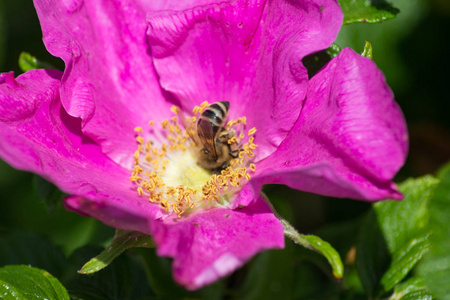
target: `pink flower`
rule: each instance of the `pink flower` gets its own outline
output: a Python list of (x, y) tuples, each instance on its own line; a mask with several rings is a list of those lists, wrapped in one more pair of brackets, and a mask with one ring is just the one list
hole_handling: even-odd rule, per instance
[[(260, 196), (262, 184), (281, 183), (300, 190), (338, 197), (348, 197), (370, 201), (401, 197), (391, 179), (404, 162), (407, 150), (407, 134), (404, 119), (382, 74), (371, 61), (346, 48), (310, 80), (301, 59), (307, 55), (326, 48), (333, 42), (342, 23), (342, 12), (335, 0), (215, 1), (78, 1), (35, 0), (35, 4), (42, 26), (45, 44), (50, 53), (63, 59), (66, 65), (64, 72), (49, 70), (32, 70), (16, 78), (10, 73), (0, 74), (0, 156), (14, 167), (39, 174), (72, 196), (64, 200), (67, 208), (98, 219), (116, 228), (139, 231), (153, 236), (159, 255), (173, 257), (174, 278), (189, 289), (196, 289), (232, 272), (263, 249), (284, 247), (283, 227)], [(172, 116), (171, 107), (175, 104), (186, 114), (205, 100), (211, 102), (226, 100), (230, 102), (229, 119), (242, 122), (232, 127), (244, 135), (234, 147), (251, 149), (233, 171), (243, 168), (244, 175), (209, 182), (209, 187), (217, 186), (217, 197), (201, 198), (202, 188), (187, 195), (198, 202), (189, 207), (190, 200), (182, 199), (179, 205), (172, 201), (182, 193), (173, 195), (155, 179), (140, 179), (157, 170), (156, 165), (172, 164), (184, 179), (188, 177), (178, 164), (196, 165), (183, 158), (177, 160), (168, 150), (158, 159), (151, 149), (163, 150), (170, 134), (158, 125)], [(251, 128), (256, 128), (253, 147)], [(189, 148), (193, 142), (179, 142)], [(146, 126), (150, 120), (156, 121), (154, 126)], [(146, 154), (155, 155), (146, 162)], [(153, 143), (145, 150), (146, 141)], [(225, 187), (217, 185), (225, 180)], [(231, 184), (235, 177), (238, 185)]]

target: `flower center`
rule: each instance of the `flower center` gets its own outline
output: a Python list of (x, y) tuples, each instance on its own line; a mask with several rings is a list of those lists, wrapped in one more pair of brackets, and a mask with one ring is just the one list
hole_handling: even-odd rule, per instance
[(242, 117), (235, 120), (231, 120), (224, 126), (217, 128), (213, 137), (206, 138), (199, 133), (200, 129), (206, 132), (204, 128), (198, 128), (200, 122), (196, 121), (202, 119), (202, 126), (205, 126), (204, 109), (213, 110), (214, 103), (211, 107), (205, 102), (194, 108), (192, 117), (185, 117), (178, 107), (172, 107), (172, 112), (176, 115), (168, 120), (161, 121), (160, 127), (155, 126), (154, 121), (150, 121), (148, 133), (162, 141), (167, 141), (158, 145), (152, 141), (146, 141), (143, 136), (144, 130), (140, 127), (135, 128), (138, 147), (134, 154), (134, 165), (130, 179), (137, 187), (138, 195), (147, 197), (150, 202), (157, 204), (168, 214), (175, 213), (179, 216), (196, 210), (229, 205), (235, 195), (250, 179), (251, 175), (255, 170), (255, 166), (252, 162), (254, 155), (253, 151), (257, 146), (252, 135), (257, 131), (254, 127), (245, 133), (246, 118)]

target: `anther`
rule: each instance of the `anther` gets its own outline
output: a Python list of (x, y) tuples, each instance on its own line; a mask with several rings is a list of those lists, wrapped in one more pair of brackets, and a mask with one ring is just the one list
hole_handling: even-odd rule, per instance
[[(172, 112), (177, 115), (161, 122), (161, 129), (167, 139), (167, 143), (162, 143), (158, 148), (150, 141), (146, 141), (140, 136), (136, 137), (138, 148), (133, 155), (135, 163), (130, 180), (136, 184), (138, 194), (147, 196), (150, 202), (157, 204), (168, 213), (174, 212), (180, 217), (188, 210), (220, 205), (216, 202), (221, 199), (226, 203), (250, 178), (247, 170), (255, 171), (255, 165), (251, 163), (250, 158), (254, 156), (252, 149), (256, 148), (252, 135), (256, 132), (255, 128), (250, 129), (247, 134), (249, 141), (243, 145), (239, 141), (245, 138), (244, 129), (246, 122), (245, 117), (227, 122), (227, 128), (230, 132), (227, 143), (239, 152), (238, 159), (231, 159), (227, 168), (220, 170), (220, 174), (212, 174), (198, 166), (195, 162), (198, 158), (191, 157), (192, 152), (187, 150), (192, 148), (195, 143), (191, 138), (197, 134), (196, 123), (200, 114), (210, 105), (204, 101), (200, 106), (193, 108), (194, 116), (185, 118), (178, 107), (171, 107)], [(199, 178), (199, 182), (192, 181), (192, 172), (203, 172)], [(142, 127), (136, 127), (134, 132), (143, 133)], [(178, 119), (183, 120), (184, 129), (179, 122)], [(150, 120), (149, 125), (153, 126), (156, 122)], [(200, 171), (182, 171), (195, 169)], [(195, 184), (195, 188), (191, 186), (185, 184)]]
[(175, 114), (178, 114), (179, 112), (179, 108), (176, 106), (171, 106), (170, 110)]
[(140, 136), (138, 136), (137, 135), (136, 140), (139, 144), (143, 144), (144, 142), (144, 138)]

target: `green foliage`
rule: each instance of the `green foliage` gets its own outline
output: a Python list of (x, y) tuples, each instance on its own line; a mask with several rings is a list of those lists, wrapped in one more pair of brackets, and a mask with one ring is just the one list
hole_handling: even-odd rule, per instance
[(0, 236), (0, 266), (23, 264), (46, 270), (55, 276), (60, 277), (64, 272), (66, 260), (62, 251), (56, 247), (46, 238), (34, 235), (21, 233), (6, 234), (2, 233)]
[(61, 300), (70, 299), (66, 290), (60, 282), (47, 271), (32, 267), (23, 265), (11, 265), (0, 268), (0, 295), (2, 299), (12, 300), (15, 299), (38, 299)]
[(239, 289), (239, 293), (233, 294), (233, 299), (253, 300), (288, 299), (329, 299), (338, 294), (339, 286), (339, 281), (336, 281), (330, 270), (328, 262), (324, 259), (322, 255), (294, 244), (290, 240), (286, 240), (286, 248), (283, 250), (271, 250), (260, 254), (251, 262)]
[(381, 230), (378, 224), (375, 212), (371, 211), (367, 217), (361, 230), (360, 237), (357, 246), (357, 253), (356, 260), (359, 277), (367, 294), (372, 295), (376, 293), (379, 288), (378, 284), (382, 276), (389, 266), (390, 262), (390, 256)]
[(138, 232), (122, 230), (116, 230), (116, 233), (110, 245), (101, 253), (95, 257), (89, 260), (81, 269), (78, 273), (85, 274), (91, 274), (96, 272), (104, 268), (110, 264), (115, 258), (128, 249), (135, 247), (147, 247), (151, 248), (155, 247), (151, 237), (145, 234)]
[(333, 43), (327, 50), (325, 50), (327, 54), (328, 54), (330, 58), (334, 58), (335, 57), (340, 53), (341, 49), (338, 44)]
[(20, 68), (24, 72), (35, 69), (56, 69), (53, 66), (45, 62), (38, 60), (37, 58), (26, 52), (22, 52), (19, 57), (18, 63)]
[(58, 205), (61, 205), (62, 199), (64, 194), (54, 185), (41, 177), (37, 175), (33, 175), (33, 185), (35, 189), (37, 195), (40, 201), (44, 202), (45, 205), (49, 211), (49, 212), (53, 212)]
[(162, 296), (178, 299), (186, 295), (186, 290), (181, 287), (175, 283), (172, 276), (171, 263), (169, 259), (162, 257), (158, 257), (154, 251), (146, 251), (146, 249), (139, 249), (139, 248), (134, 251), (140, 254), (140, 260), (145, 269), (150, 285), (157, 295)]
[(144, 269), (129, 255), (122, 255), (116, 259), (112, 265), (107, 269), (88, 276), (76, 273), (86, 261), (100, 251), (100, 248), (87, 246), (76, 250), (67, 260), (61, 250), (45, 238), (28, 234), (3, 234), (0, 238), (0, 266), (8, 264), (27, 265), (47, 270), (62, 282), (67, 289), (72, 299), (134, 299), (139, 296), (141, 297), (154, 295), (148, 284)]
[(365, 1), (361, 0), (338, 0), (344, 13), (344, 24), (359, 23), (379, 23), (391, 19), (395, 18), (400, 11), (385, 0), (369, 0)]
[(389, 268), (382, 277), (380, 282), (382, 287), (384, 291), (390, 291), (393, 287), (407, 276), (409, 272), (429, 249), (428, 235), (423, 236), (419, 236), (411, 240), (404, 248), (400, 249), (392, 254), (392, 259), (391, 264)]
[(337, 44), (333, 43), (328, 49), (314, 53), (303, 58), (302, 62), (308, 70), (308, 76), (311, 77), (313, 76), (322, 68), (333, 58), (337, 56), (340, 53), (341, 49)]
[(114, 262), (106, 269), (91, 275), (76, 274), (78, 269), (91, 257), (101, 250), (97, 247), (86, 246), (77, 250), (69, 257), (67, 271), (64, 278), (64, 283), (67, 288), (72, 299), (89, 299), (116, 300), (135, 299), (139, 297), (152, 297), (154, 294), (147, 282), (146, 276), (144, 271), (131, 255), (122, 255), (116, 258)]
[(440, 182), (436, 188), (432, 197), (429, 210), (429, 224), (432, 234), (430, 237), (431, 251), (425, 257), (419, 269), (419, 273), (427, 285), (436, 297), (440, 299), (450, 299), (450, 164), (446, 164), (439, 176)]
[(324, 241), (317, 236), (311, 235), (302, 235), (297, 232), (286, 220), (281, 220), (282, 223), (285, 229), (285, 235), (291, 239), (296, 243), (306, 248), (317, 252), (323, 255), (327, 259), (331, 266), (333, 271), (333, 276), (337, 279), (341, 279), (343, 276), (343, 265), (340, 257), (338, 252), (328, 243)]
[(5, 15), (5, 6), (4, 1), (0, 2), (0, 67), (3, 63), (5, 58), (6, 46), (7, 35)]
[(397, 283), (401, 281), (421, 258), (429, 249), (429, 245), (428, 238), (430, 231), (427, 225), (428, 217), (428, 208), (429, 202), (432, 192), (438, 181), (429, 175), (418, 179), (411, 179), (406, 181), (399, 186), (400, 190), (404, 193), (405, 199), (401, 202), (390, 201), (377, 203), (374, 207), (377, 215), (378, 222), (383, 232), (392, 260), (390, 267), (383, 276), (381, 280), (381, 285), (384, 291), (388, 291)]
[(372, 44), (370, 42), (366, 41), (365, 44), (363, 51), (362, 56), (365, 57), (372, 59), (373, 57), (373, 53)]
[(428, 206), (432, 192), (437, 183), (436, 179), (430, 176), (417, 179), (410, 179), (401, 184), (399, 188), (406, 198), (402, 201), (387, 201), (376, 203), (363, 226), (357, 250), (357, 266), (364, 287), (369, 295), (378, 296), (391, 290), (397, 283), (401, 282), (420, 259), (429, 249), (428, 238), (430, 231), (427, 225), (428, 213)]
[(431, 300), (432, 296), (425, 285), (422, 279), (418, 277), (413, 277), (401, 283), (395, 287), (394, 292), (389, 299), (392, 300), (415, 300), (419, 299), (424, 300)]
[[(429, 13), (429, 1), (417, 0), (396, 0), (391, 2), (402, 11), (395, 17), (397, 18), (379, 24), (354, 23), (342, 27), (335, 42), (342, 47), (349, 47), (360, 53), (363, 52), (364, 41), (369, 40), (374, 47), (376, 53), (373, 60), (383, 72), (389, 85), (393, 89), (395, 96), (408, 120), (427, 119), (432, 122), (437, 121), (434, 117), (440, 114), (442, 119), (449, 120), (445, 112), (450, 111), (446, 107), (442, 107), (437, 103), (447, 106), (447, 102), (440, 101), (444, 96), (435, 89), (444, 88), (445, 84), (436, 84), (444, 81), (445, 76), (438, 71), (445, 70), (441, 62), (432, 58), (437, 57), (447, 49), (444, 42), (433, 42), (437, 37), (445, 35), (445, 28), (450, 27), (440, 18), (432, 17)], [(429, 173), (434, 170), (427, 169), (412, 174), (419, 174)], [(432, 19), (434, 24), (424, 25), (425, 18)], [(433, 154), (422, 158), (425, 160), (435, 158)], [(449, 154), (439, 154), (445, 159), (449, 158)], [(435, 91), (432, 97), (429, 93), (430, 89)], [(405, 172), (402, 178), (412, 175)], [(428, 38), (429, 42), (424, 42), (424, 38)], [(422, 101), (427, 98), (425, 106)], [(422, 109), (426, 106), (426, 112)]]
[[(232, 289), (227, 298), (248, 300), (253, 299), (331, 299), (339, 293), (340, 281), (335, 279), (327, 259), (320, 253), (297, 245), (290, 240), (286, 238), (285, 249), (264, 251), (258, 255), (242, 269), (233, 274), (228, 281), (228, 287), (232, 283)], [(276, 208), (277, 212), (291, 222), (295, 213), (290, 202), (286, 198), (283, 192), (275, 186), (266, 187), (265, 191)], [(312, 195), (286, 189), (285, 191), (294, 196), (296, 201), (301, 200), (296, 197), (301, 196), (311, 199)], [(333, 230), (330, 235), (321, 234), (320, 237), (339, 236), (334, 226), (329, 226)]]

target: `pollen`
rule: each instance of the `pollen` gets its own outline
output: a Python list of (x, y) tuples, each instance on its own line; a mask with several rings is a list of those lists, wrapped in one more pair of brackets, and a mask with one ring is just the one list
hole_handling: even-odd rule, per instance
[(179, 108), (177, 106), (173, 106), (172, 105), (171, 110), (174, 114), (178, 114), (179, 112)]
[(145, 129), (139, 127), (135, 127), (137, 150), (133, 153), (134, 165), (132, 169), (130, 179), (134, 183), (138, 196), (147, 198), (149, 202), (159, 206), (166, 215), (173, 214), (180, 218), (198, 210), (203, 210), (215, 207), (225, 207), (231, 204), (235, 196), (250, 179), (256, 168), (253, 162), (254, 152), (257, 146), (252, 135), (257, 131), (254, 127), (245, 134), (246, 118), (242, 117), (228, 122), (225, 127), (231, 134), (227, 142), (230, 152), (230, 161), (219, 170), (212, 170), (204, 169), (199, 162), (203, 146), (196, 139), (196, 123), (202, 112), (211, 104), (204, 102), (199, 106), (194, 107), (192, 115), (186, 118), (180, 108), (173, 106), (170, 111), (175, 115), (161, 122), (160, 126), (156, 126), (154, 121), (149, 122), (149, 127)]
[(136, 140), (139, 144), (143, 144), (144, 142), (144, 141), (143, 137), (139, 136), (138, 137), (137, 135)]

